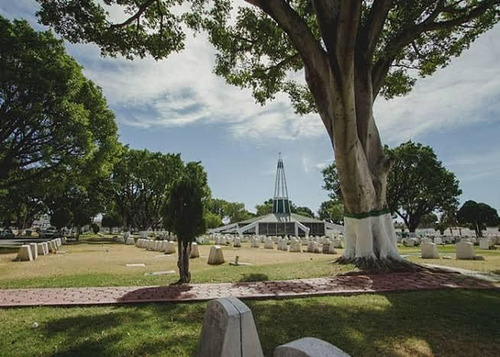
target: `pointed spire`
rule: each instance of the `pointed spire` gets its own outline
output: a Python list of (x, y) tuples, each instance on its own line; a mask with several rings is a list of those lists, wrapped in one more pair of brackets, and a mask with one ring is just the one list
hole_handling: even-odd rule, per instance
[(287, 214), (291, 213), (286, 182), (284, 167), (283, 161), (281, 157), (281, 153), (279, 153), (276, 176), (275, 185), (275, 189), (273, 201), (273, 213)]

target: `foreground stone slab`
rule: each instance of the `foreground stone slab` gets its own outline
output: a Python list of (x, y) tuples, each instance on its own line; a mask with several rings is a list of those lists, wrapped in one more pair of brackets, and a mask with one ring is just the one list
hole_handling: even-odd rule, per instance
[(193, 242), (191, 246), (191, 249), (190, 258), (199, 258), (200, 256), (198, 244)]
[(208, 264), (215, 265), (222, 264), (224, 263), (224, 259), (223, 252), (220, 246), (212, 246), (210, 250), (210, 251), (208, 259)]
[(438, 253), (436, 244), (425, 242), (421, 244), (421, 258), (426, 259), (439, 259), (439, 253)]
[(251, 310), (237, 298), (222, 298), (210, 301), (205, 312), (202, 330), (197, 351), (196, 356), (201, 357), (264, 357)]
[(16, 260), (23, 261), (33, 261), (33, 255), (32, 257), (31, 247), (28, 245), (22, 245), (20, 248), (20, 249), (16, 258)]
[(306, 337), (277, 347), (274, 352), (274, 357), (350, 357), (350, 355), (333, 345), (325, 341), (316, 338)]

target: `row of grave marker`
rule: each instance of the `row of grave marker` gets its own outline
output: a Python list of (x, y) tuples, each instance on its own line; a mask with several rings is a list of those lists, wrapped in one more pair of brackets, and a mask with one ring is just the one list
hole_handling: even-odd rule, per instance
[(38, 256), (47, 255), (50, 253), (55, 253), (60, 247), (63, 243), (63, 239), (57, 238), (46, 242), (25, 244), (20, 247), (18, 254), (15, 260), (18, 261), (32, 261), (37, 260)]

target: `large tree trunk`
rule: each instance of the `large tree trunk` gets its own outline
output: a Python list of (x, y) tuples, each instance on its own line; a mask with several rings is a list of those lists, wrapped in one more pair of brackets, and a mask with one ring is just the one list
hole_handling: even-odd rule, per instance
[(331, 80), (332, 95), (317, 102), (323, 122), (327, 128), (334, 148), (335, 159), (339, 177), (345, 211), (345, 221), (346, 247), (339, 262), (348, 263), (355, 263), (358, 267), (368, 269), (406, 269), (412, 266), (399, 256), (397, 249), (397, 241), (391, 214), (388, 209), (386, 198), (386, 190), (387, 174), (390, 167), (390, 161), (385, 155), (378, 131), (372, 114), (373, 102), (370, 73), (368, 69), (366, 72), (356, 72), (356, 78), (344, 78), (341, 86), (336, 86), (335, 81)]
[(382, 33), (384, 21), (392, 2), (377, 2), (365, 23), (361, 26), (361, 1), (312, 1), (312, 8), (315, 13), (322, 39), (320, 44), (302, 18), (283, 0), (246, 0), (270, 15), (287, 34), (303, 61), (307, 84), (315, 101), (316, 107), (333, 144), (345, 211), (346, 248), (342, 260), (346, 262), (355, 262), (358, 266), (372, 268), (401, 266), (406, 264), (397, 253), (395, 233), (386, 200), (386, 178), (391, 163), (385, 156), (377, 128), (372, 113), (374, 100), (389, 69), (391, 61), (382, 61), (375, 72), (372, 62), (378, 39)]

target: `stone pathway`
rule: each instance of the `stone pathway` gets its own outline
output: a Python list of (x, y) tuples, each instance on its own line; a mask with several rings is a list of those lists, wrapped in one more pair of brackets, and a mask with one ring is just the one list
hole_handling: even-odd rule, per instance
[(179, 302), (204, 301), (224, 297), (237, 297), (241, 299), (256, 299), (287, 298), (326, 295), (351, 295), (355, 294), (439, 289), (452, 288), (475, 289), (499, 289), (498, 285), (493, 283), (456, 273), (434, 272), (420, 272), (418, 273), (396, 273), (371, 275), (359, 274), (351, 274), (341, 275), (325, 278), (305, 279), (285, 281), (274, 281), (210, 284), (194, 284), (182, 286), (115, 287), (19, 289), (0, 289), (0, 307), (45, 306), (96, 305), (114, 304), (163, 302)]

